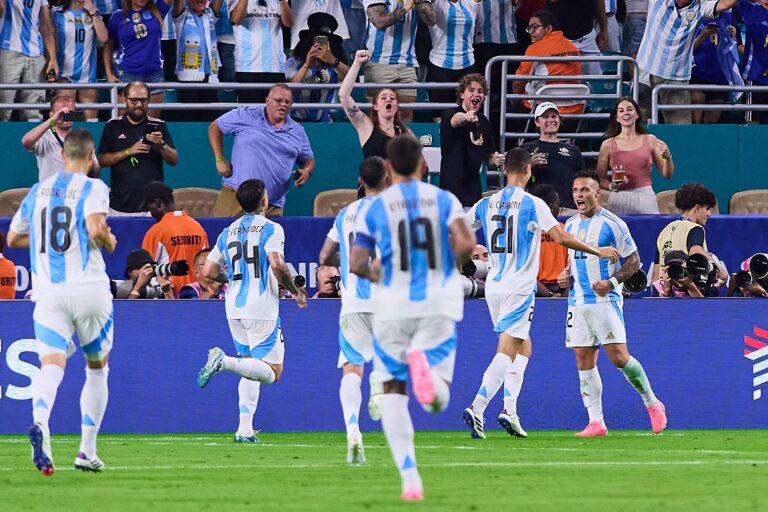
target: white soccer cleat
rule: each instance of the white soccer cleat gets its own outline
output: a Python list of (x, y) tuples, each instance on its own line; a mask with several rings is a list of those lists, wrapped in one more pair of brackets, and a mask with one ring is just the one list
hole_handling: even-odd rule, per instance
[(234, 442), (241, 444), (259, 444), (261, 443), (260, 439), (256, 435), (257, 431), (252, 430), (248, 432), (238, 430), (234, 437)]
[(221, 371), (222, 361), (225, 354), (218, 346), (213, 348), (208, 351), (208, 358), (204, 367), (199, 372), (197, 379), (197, 383), (200, 388), (206, 387), (212, 376)]
[(464, 410), (463, 417), (464, 422), (469, 428), (472, 439), (485, 439), (484, 428), (484, 419), (482, 415), (477, 415), (471, 406)]
[(89, 457), (81, 451), (77, 456), (75, 460), (74, 465), (75, 469), (80, 470), (86, 472), (101, 472), (105, 467), (104, 463), (96, 456)]
[(366, 459), (365, 457), (362, 436), (360, 432), (356, 432), (348, 435), (348, 444), (347, 463), (361, 465), (366, 463)]
[(369, 376), (370, 394), (368, 404), (368, 410), (370, 418), (375, 421), (380, 421), (382, 414), (383, 392), (383, 385), (380, 379), (376, 373), (372, 372)]
[(499, 414), (498, 419), (499, 425), (507, 431), (510, 435), (514, 437), (527, 438), (527, 432), (522, 427), (518, 416), (508, 415), (505, 410)]

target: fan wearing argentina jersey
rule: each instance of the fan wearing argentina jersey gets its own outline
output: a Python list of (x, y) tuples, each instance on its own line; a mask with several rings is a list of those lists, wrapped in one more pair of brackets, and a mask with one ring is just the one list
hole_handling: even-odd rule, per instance
[[(348, 447), (347, 462), (353, 464), (365, 464), (364, 448), (358, 422), (361, 405), (361, 383), (364, 373), (364, 365), (373, 359), (373, 316), (371, 302), (371, 281), (358, 277), (349, 271), (349, 260), (357, 215), (362, 216), (374, 197), (387, 187), (387, 177), (383, 158), (371, 157), (363, 161), (359, 170), (359, 181), (365, 190), (365, 197), (354, 202), (339, 212), (320, 252), (319, 261), (321, 265), (339, 266), (341, 278), (341, 303), (339, 339), (340, 350), (338, 366), (343, 369), (339, 393), (347, 433)], [(381, 417), (382, 385), (375, 372), (370, 377), (370, 393), (368, 409), (371, 418), (378, 421)]]
[(393, 184), (373, 200), (364, 215), (357, 214), (354, 241), (350, 262), (350, 271), (376, 284), (372, 288), (374, 348), (374, 370), (383, 382), (382, 427), (401, 477), (403, 500), (423, 500), (423, 486), (416, 464), (413, 426), (408, 407), (407, 382), (410, 378), (413, 393), (426, 411), (434, 413), (444, 410), (449, 401), (456, 349), (456, 323), (463, 317), (463, 288), (457, 265), (469, 260), (475, 244), (475, 238), (463, 217), (463, 210), (457, 198), (448, 192), (420, 181), (427, 168), (419, 142), (412, 136), (403, 135), (395, 138), (388, 144), (386, 165)]
[[(95, 8), (92, 0), (67, 0), (61, 6), (52, 9), (52, 20), (55, 31), (56, 47), (56, 54), (60, 77), (69, 79), (73, 83), (96, 83), (97, 59), (96, 43), (106, 43), (108, 39), (108, 31), (102, 17)], [(97, 99), (96, 89), (78, 89), (77, 100), (84, 103), (95, 103)], [(95, 110), (85, 110), (85, 116), (87, 120), (97, 121), (99, 113)]]
[(667, 420), (663, 403), (656, 398), (642, 364), (628, 353), (623, 311), (622, 283), (640, 269), (640, 259), (636, 245), (624, 221), (601, 207), (598, 200), (600, 192), (598, 175), (594, 172), (582, 171), (577, 173), (573, 183), (573, 197), (579, 213), (566, 221), (566, 231), (582, 241), (615, 247), (624, 261), (622, 266), (599, 260), (578, 250), (569, 250), (569, 267), (564, 270), (559, 279), (561, 287), (570, 287), (566, 325), (566, 346), (574, 350), (579, 376), (582, 397), (589, 416), (589, 422), (585, 429), (575, 435), (582, 437), (606, 436), (608, 430), (603, 419), (602, 402), (602, 382), (597, 366), (598, 350), (601, 345), (609, 358), (641, 396), (649, 414), (653, 432), (658, 434), (666, 428)]
[[(475, 71), (475, 60), (473, 46), (473, 40), (476, 20), (478, 13), (482, 8), (482, 0), (434, 0), (433, 5), (435, 16), (435, 24), (429, 28), (432, 44), (432, 49), (429, 55), (427, 78), (427, 82), (457, 82), (465, 75)], [(455, 89), (434, 89), (429, 91), (430, 102), (451, 103), (456, 100)]]
[[(738, 0), (650, 0), (645, 30), (638, 50), (636, 59), (640, 69), (649, 73), (651, 87), (665, 83), (676, 84), (689, 84), (693, 64), (693, 47), (696, 36), (696, 30), (701, 19), (707, 17), (716, 17), (724, 11), (734, 6)], [(659, 90), (659, 104), (672, 104), (683, 105), (690, 104), (690, 90)], [(691, 124), (692, 120), (691, 110), (667, 110), (662, 112), (666, 124)]]
[(82, 437), (74, 468), (85, 471), (101, 471), (104, 465), (97, 455), (96, 438), (106, 409), (108, 394), (108, 356), (112, 347), (113, 333), (113, 310), (109, 282), (100, 248), (113, 252), (117, 242), (106, 222), (109, 206), (108, 188), (102, 181), (86, 177), (94, 157), (94, 143), (89, 131), (73, 128), (63, 144), (64, 169), (31, 188), (12, 220), (7, 238), (9, 247), (29, 247), (34, 307), (34, 330), (41, 367), (32, 383), (33, 424), (28, 433), (33, 449), (33, 463), (42, 474), (50, 476), (54, 470), (50, 436), (49, 419), (69, 356), (75, 352), (72, 334), (76, 333), (86, 358), (86, 376), (80, 400)]
[(239, 357), (229, 357), (218, 347), (210, 348), (205, 366), (199, 371), (197, 382), (199, 387), (205, 387), (214, 375), (225, 370), (241, 376), (238, 388), (239, 398), (240, 423), (234, 438), (235, 443), (259, 443), (253, 428), (253, 417), (258, 404), (261, 383), (270, 384), (279, 380), (283, 368), (284, 346), (279, 314), (278, 283), (290, 292), (301, 309), (306, 307), (306, 290), (296, 287), (284, 259), (284, 231), (280, 225), (269, 220), (263, 214), (269, 200), (264, 183), (260, 180), (252, 179), (242, 182), (235, 197), (246, 214), (223, 230), (207, 258), (203, 271), (205, 278), (213, 280), (220, 278), (221, 270), (225, 265), (229, 284), (225, 298), (226, 313), (235, 348)]
[[(281, 26), (292, 27), (295, 18), (287, 0), (232, 0), (227, 6), (235, 38), (235, 63), (236, 81), (242, 83), (277, 83), (285, 81), (285, 68), (286, 58), (284, 53)], [(237, 89), (237, 98), (239, 103), (263, 103), (269, 92), (265, 89)]]
[(498, 336), (497, 352), (484, 374), (481, 385), (471, 405), (464, 410), (463, 417), (472, 438), (485, 438), (483, 415), (488, 404), (503, 384), (504, 388), (504, 407), (498, 417), (499, 424), (513, 437), (527, 437), (517, 413), (517, 402), (522, 386), (524, 375), (531, 353), (530, 327), (532, 322), (540, 258), (542, 232), (547, 233), (555, 242), (568, 247), (614, 261), (618, 258), (616, 251), (608, 247), (599, 249), (577, 239), (566, 232), (553, 216), (548, 206), (539, 198), (524, 192), (531, 177), (531, 155), (523, 148), (514, 148), (506, 154), (504, 166), (507, 184), (502, 190), (477, 202), (465, 215), (474, 229), (482, 228), (491, 260), (491, 269), (486, 277), (485, 295), (495, 332)]
[[(518, 55), (522, 53), (518, 42), (516, 10), (523, 5), (523, 0), (484, 0), (478, 14), (475, 27), (474, 40), (474, 50), (476, 62), (476, 68), (479, 73), (484, 74), (486, 65), (491, 58), (500, 55)], [(500, 74), (500, 66), (493, 66), (492, 71), (492, 78)], [(517, 63), (509, 61), (510, 73), (515, 71)]]

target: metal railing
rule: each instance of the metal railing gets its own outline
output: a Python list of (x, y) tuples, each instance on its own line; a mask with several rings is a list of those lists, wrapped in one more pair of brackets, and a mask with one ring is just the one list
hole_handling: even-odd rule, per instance
[[(499, 151), (503, 152), (507, 148), (507, 139), (537, 139), (539, 134), (526, 131), (507, 131), (507, 120), (522, 120), (531, 121), (532, 113), (509, 112), (507, 106), (509, 101), (533, 100), (538, 101), (578, 100), (591, 101), (608, 99), (615, 101), (622, 97), (624, 83), (623, 76), (625, 65), (630, 67), (632, 71), (631, 94), (637, 102), (639, 87), (639, 69), (635, 60), (627, 56), (611, 55), (613, 56), (572, 56), (550, 57), (512, 56), (494, 56), (488, 63), (485, 70), (485, 76), (489, 86), (488, 96), (499, 90), (500, 107)], [(616, 72), (600, 75), (559, 75), (555, 76), (537, 75), (521, 75), (509, 74), (509, 62), (532, 62), (607, 62), (616, 63)], [(615, 91), (610, 94), (597, 94), (593, 93), (568, 95), (534, 94), (516, 94), (508, 92), (509, 80), (573, 82), (578, 83), (586, 81), (615, 82)], [(563, 119), (589, 120), (594, 119), (609, 119), (609, 113), (583, 113), (581, 114), (562, 114)], [(603, 137), (603, 132), (575, 132), (560, 134), (564, 139), (591, 139)], [(492, 82), (492, 68), (495, 64), (501, 66), (501, 82), (497, 85)], [(486, 101), (484, 109), (486, 116), (490, 116), (491, 105)], [(584, 157), (596, 157), (598, 152), (583, 152)]]
[[(752, 104), (752, 93), (768, 93), (768, 86), (746, 85), (742, 86), (720, 85), (676, 84), (659, 84), (652, 89), (651, 96), (651, 124), (659, 124), (659, 112), (670, 111), (679, 111), (684, 110), (745, 112), (750, 113), (754, 111), (768, 111), (768, 104)], [(741, 103), (697, 104), (693, 103), (685, 104), (659, 104), (659, 93), (665, 90), (703, 91), (718, 92), (739, 92), (746, 93), (746, 103)]]

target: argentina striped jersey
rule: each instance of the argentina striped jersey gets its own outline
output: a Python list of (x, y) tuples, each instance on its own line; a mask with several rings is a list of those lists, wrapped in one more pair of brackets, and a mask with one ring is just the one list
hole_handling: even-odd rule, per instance
[(484, 0), (478, 13), (476, 24), (474, 42), (479, 43), (510, 44), (517, 43), (517, 33), (515, 11), (512, 0)]
[(378, 249), (381, 263), (381, 278), (372, 290), (373, 311), (377, 318), (388, 320), (434, 316), (444, 316), (458, 322), (463, 316), (463, 289), (449, 237), (449, 226), (456, 220), (463, 222), (463, 210), (457, 198), (451, 193), (422, 182), (408, 181), (390, 187), (373, 199), (364, 215), (357, 215), (354, 244), (371, 250)]
[(282, 226), (265, 218), (263, 214), (246, 214), (223, 230), (207, 258), (221, 266), (225, 266), (229, 282), (225, 298), (226, 315), (228, 319), (244, 319), (277, 320), (279, 312), (278, 284), (275, 276), (269, 265), (268, 254), (274, 252), (283, 255), (285, 238)]
[(433, 46), (429, 58), (432, 63), (439, 67), (449, 69), (464, 69), (474, 64), (473, 35), (477, 13), (483, 5), (472, 0), (458, 0), (454, 2), (446, 0), (434, 3), (435, 25), (429, 28)]
[(109, 191), (105, 183), (97, 179), (91, 179), (84, 175), (61, 171), (32, 187), (12, 219), (10, 229), (16, 233), (29, 235), (30, 267), (32, 278), (33, 299), (58, 296), (109, 295), (109, 281), (101, 253), (94, 242), (90, 241), (86, 228), (86, 218), (92, 214), (109, 213)]
[(647, 21), (636, 59), (639, 67), (652, 75), (670, 80), (690, 80), (693, 63), (693, 46), (699, 21), (705, 17), (713, 17), (718, 0), (695, 0), (685, 8), (678, 8), (673, 0), (650, 0)]
[[(566, 221), (566, 231), (580, 240), (597, 247), (615, 247), (623, 259), (637, 251), (637, 247), (631, 235), (625, 222), (614, 214), (601, 207), (596, 214), (589, 218), (582, 218), (578, 213)], [(621, 294), (622, 286), (612, 289), (608, 295), (603, 297), (597, 295), (590, 286), (597, 281), (609, 279), (616, 270), (618, 263), (614, 264), (607, 259), (602, 259), (590, 254), (569, 249), (568, 258), (570, 263), (571, 285), (568, 300), (568, 305), (592, 304), (611, 301), (621, 303), (623, 299)]]
[(351, 313), (372, 313), (372, 307), (370, 302), (371, 292), (371, 281), (361, 278), (349, 271), (349, 261), (351, 249), (354, 239), (356, 216), (364, 215), (373, 198), (368, 196), (354, 202), (340, 211), (335, 220), (327, 236), (331, 240), (339, 244), (341, 285), (341, 300), (342, 304), (340, 316)]
[(227, 5), (230, 17), (239, 2), (248, 2), (247, 12), (241, 23), (233, 26), (235, 38), (235, 71), (247, 73), (284, 73), (286, 57), (283, 48), (280, 15), (280, 0), (265, 0), (266, 6), (260, 5), (258, 0), (234, 0)]
[(56, 34), (57, 46), (57, 59), (60, 76), (68, 78), (75, 83), (91, 83), (96, 82), (96, 59), (95, 32), (93, 26), (93, 22), (90, 17), (86, 17), (84, 10), (77, 10), (69, 9), (64, 11), (56, 7), (52, 12), (52, 20)]
[(118, 6), (120, 2), (117, 0), (94, 0), (94, 5), (100, 14), (110, 14), (121, 7)]
[[(382, 64), (398, 64), (413, 67), (417, 66), (414, 49), (416, 30), (418, 20), (413, 8), (403, 18), (383, 30), (379, 30), (367, 19), (367, 30), (364, 44), (370, 53), (370, 62)], [(384, 5), (388, 13), (394, 11), (398, 4), (393, 0), (364, 0), (363, 3), (366, 10), (373, 5)]]
[(43, 42), (39, 27), (39, 15), (42, 8), (48, 8), (47, 2), (43, 0), (6, 0), (4, 17), (0, 37), (0, 48), (17, 52), (29, 57), (37, 57), (43, 55)]
[(467, 213), (466, 218), (474, 229), (482, 227), (491, 261), (491, 268), (486, 278), (486, 295), (500, 294), (513, 295), (529, 295), (535, 291), (539, 267), (542, 232), (547, 232), (559, 224), (547, 206), (540, 198), (527, 193), (519, 187), (507, 186), (498, 192), (477, 202)]

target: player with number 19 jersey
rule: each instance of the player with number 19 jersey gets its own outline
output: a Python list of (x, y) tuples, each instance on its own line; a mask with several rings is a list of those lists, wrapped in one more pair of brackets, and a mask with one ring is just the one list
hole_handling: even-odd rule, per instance
[(282, 226), (269, 220), (262, 214), (246, 214), (223, 230), (207, 258), (221, 266), (225, 265), (229, 281), (229, 286), (226, 293), (226, 314), (228, 319), (278, 320), (279, 312), (279, 297), (277, 280), (269, 265), (268, 254), (274, 252), (283, 255), (285, 238)]
[(428, 184), (412, 181), (408, 181), (388, 188), (374, 199), (364, 216), (357, 215), (355, 246), (365, 241), (374, 242), (380, 251), (381, 278), (373, 288), (372, 298), (376, 321), (435, 316), (443, 316), (458, 322), (463, 318), (463, 289), (449, 236), (449, 226), (464, 215), (460, 201), (450, 193)]
[(89, 178), (82, 174), (69, 173), (62, 171), (33, 186), (23, 201), (12, 220), (10, 228), (15, 233), (29, 235), (30, 258), (30, 269), (32, 276), (33, 300), (66, 296), (101, 295), (110, 298), (109, 278), (106, 273), (104, 260), (96, 244), (90, 240), (86, 227), (86, 219), (89, 215), (109, 212), (109, 191), (105, 183), (100, 180)]

